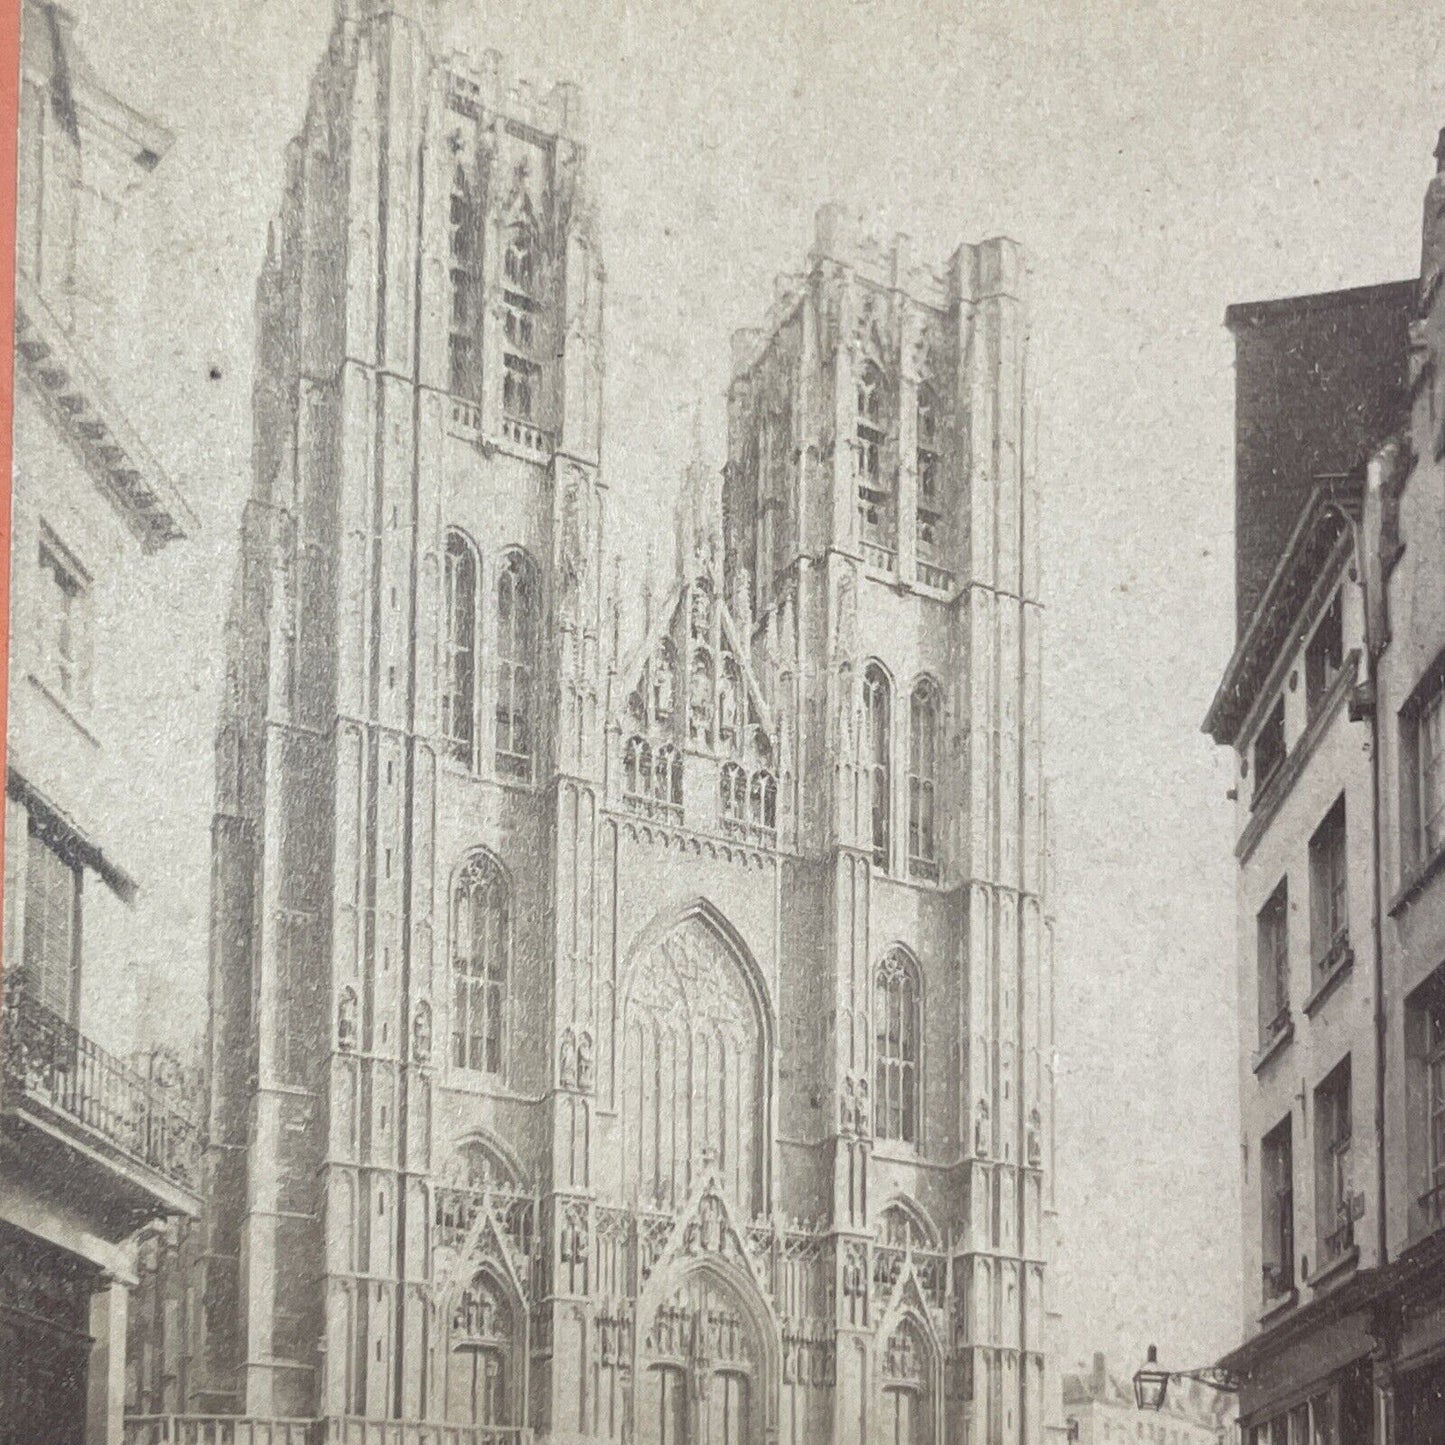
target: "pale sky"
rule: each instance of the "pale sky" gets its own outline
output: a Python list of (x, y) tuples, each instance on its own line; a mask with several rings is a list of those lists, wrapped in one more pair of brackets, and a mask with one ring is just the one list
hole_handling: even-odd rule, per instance
[[(709, 5), (643, 0), (451, 0), (455, 23), (543, 88), (559, 77), (581, 84), (608, 284), (606, 462), (613, 490), (645, 506), (667, 500), (690, 447), (690, 408), (701, 398), (707, 454), (720, 462), (729, 332), (762, 319), (776, 273), (801, 266), (817, 204), (832, 199), (913, 236), (917, 253), (942, 263), (958, 243), (1007, 232), (1031, 253), (1044, 516), (1048, 745), (1056, 811), (1060, 1089), (1058, 1143), (1066, 1361), (1100, 1348), (1127, 1375), (1152, 1339), (1176, 1368), (1209, 1362), (1239, 1336), (1237, 1051), (1228, 757), (1198, 731), (1232, 641), (1232, 352), (1221, 321), (1228, 302), (1400, 278), (1417, 272), (1420, 206), (1445, 105), (1437, 8), (1344, 0), (943, 4), (938, 0), (743, 0)], [(203, 1027), (213, 724), (219, 692), (220, 626), (248, 479), (252, 292), (281, 183), (283, 146), (297, 128), (330, 20), (330, 0), (72, 0), (80, 44), (106, 83), (178, 135), (132, 215), (155, 320), (122, 380), (140, 431), (189, 495), (206, 531), (148, 565), (129, 644), (158, 776), (137, 812), (164, 839), (149, 852), (151, 953), (136, 964), (159, 979), (152, 1016), (174, 1029)]]

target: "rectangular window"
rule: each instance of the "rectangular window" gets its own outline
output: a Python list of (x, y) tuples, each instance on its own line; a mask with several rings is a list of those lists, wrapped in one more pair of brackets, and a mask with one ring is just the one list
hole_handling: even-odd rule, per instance
[(1316, 1177), (1316, 1207), (1319, 1265), (1324, 1267), (1340, 1259), (1354, 1244), (1351, 1202), (1351, 1083), (1350, 1062), (1348, 1057), (1315, 1089)]
[(1254, 797), (1258, 798), (1284, 760), (1286, 753), (1285, 740), (1284, 699), (1282, 695), (1273, 706), (1263, 722), (1254, 742)]
[(1426, 1058), (1428, 1099), (1429, 1163), (1429, 1194), (1426, 1199), (1427, 1215), (1434, 1226), (1445, 1221), (1445, 1000), (1436, 999), (1427, 1014), (1427, 1051)]
[(1267, 1305), (1288, 1296), (1295, 1288), (1293, 1199), (1292, 1122), (1288, 1115), (1264, 1138), (1261, 1153), (1263, 1297)]
[(1306, 694), (1308, 715), (1312, 718), (1316, 715), (1340, 674), (1343, 656), (1342, 607), (1341, 594), (1337, 591), (1325, 611), (1308, 645), (1306, 653)]
[(1317, 972), (1326, 973), (1339, 961), (1348, 945), (1348, 907), (1345, 798), (1341, 796), (1331, 808), (1311, 839), (1309, 847), (1311, 891), (1311, 955)]
[(86, 703), (89, 699), (90, 669), (90, 580), (59, 544), (47, 536), (40, 540), (38, 557), (41, 655), (40, 665), (44, 681), (66, 702)]
[(1418, 801), (1416, 834), (1418, 839), (1417, 858), (1422, 863), (1433, 857), (1445, 843), (1445, 688), (1436, 688), (1419, 710), (1415, 726), (1417, 763), (1416, 788)]
[(1261, 1046), (1267, 1044), (1283, 1032), (1289, 1022), (1288, 897), (1288, 881), (1283, 878), (1257, 916), (1258, 1022)]
[(1445, 1223), (1445, 966), (1441, 966), (1407, 1001), (1405, 1020), (1408, 1098), (1415, 1113), (1406, 1131), (1410, 1144), (1412, 1188), (1416, 1191), (1421, 1225), (1430, 1231)]
[(23, 941), (23, 975), (28, 993), (48, 1009), (70, 1022), (75, 1014), (81, 891), (81, 869), (56, 851), (32, 822), (27, 844)]

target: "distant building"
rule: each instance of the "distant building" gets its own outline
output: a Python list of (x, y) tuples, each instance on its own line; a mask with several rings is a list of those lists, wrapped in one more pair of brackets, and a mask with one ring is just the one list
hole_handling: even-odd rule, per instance
[(1131, 1380), (1116, 1375), (1108, 1368), (1104, 1355), (1096, 1352), (1089, 1371), (1063, 1375), (1063, 1402), (1068, 1445), (1228, 1445), (1234, 1437), (1232, 1402), (1217, 1392), (1195, 1382), (1174, 1382), (1169, 1388), (1163, 1411), (1142, 1413), (1136, 1406)]
[(1445, 311), (1439, 296), (1445, 252), (1445, 178), (1437, 174), (1427, 196), (1421, 281), (1229, 309), (1239, 348), (1237, 535), (1241, 601), (1253, 599), (1205, 728), (1238, 753), (1239, 954), (1246, 1281), (1245, 1341), (1222, 1362), (1241, 1376), (1240, 1417), (1251, 1445), (1440, 1444), (1445, 1438), (1445, 1093), (1445, 581), (1444, 483)]
[(171, 1091), (178, 1065), (162, 1057), (135, 1059), (127, 958), (118, 943), (143, 884), (144, 841), (122, 830), (111, 804), (136, 774), (120, 730), (109, 638), (128, 624), (126, 595), (151, 554), (190, 532), (195, 523), (184, 501), (148, 453), (109, 385), (104, 343), (132, 288), (107, 267), (108, 238), (125, 220), (124, 200), (167, 150), (168, 134), (105, 91), (70, 44), (70, 18), (53, 6), (27, 3), (24, 9), (19, 167), (9, 739), (5, 835), (4, 982), (0, 1085), (0, 1442), (106, 1445), (121, 1439), (128, 1287), (134, 1282), (134, 1235), (149, 1222), (197, 1212), (199, 1132)]

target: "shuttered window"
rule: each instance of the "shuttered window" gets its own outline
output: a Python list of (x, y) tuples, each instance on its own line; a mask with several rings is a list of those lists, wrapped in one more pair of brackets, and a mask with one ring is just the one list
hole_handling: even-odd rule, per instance
[(73, 1017), (80, 891), (80, 870), (49, 846), (43, 836), (32, 828), (28, 840), (23, 946), (23, 968), (28, 989), (43, 1005), (67, 1020)]

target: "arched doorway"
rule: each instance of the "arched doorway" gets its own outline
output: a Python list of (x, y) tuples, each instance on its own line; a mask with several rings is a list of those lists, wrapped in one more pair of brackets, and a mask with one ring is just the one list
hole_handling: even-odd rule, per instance
[(452, 1313), (447, 1364), (446, 1418), (452, 1424), (510, 1427), (519, 1420), (520, 1388), (516, 1365), (516, 1315), (505, 1288), (489, 1268), (479, 1269), (461, 1291)]
[(714, 1173), (728, 1195), (749, 1217), (761, 1208), (766, 1105), (764, 1014), (740, 955), (703, 914), (693, 914), (641, 952), (632, 970), (625, 1007), (621, 1108), (624, 1137), (624, 1172), (627, 1197), (645, 1206), (676, 1210), (705, 1172)]
[(636, 1434), (639, 1445), (760, 1445), (765, 1435), (767, 1374), (764, 1341), (736, 1289), (711, 1271), (694, 1271), (656, 1308), (643, 1340), (637, 1375)]
[(927, 1339), (918, 1322), (910, 1317), (903, 1317), (889, 1335), (880, 1360), (881, 1414), (880, 1445), (934, 1445), (931, 1355)]

